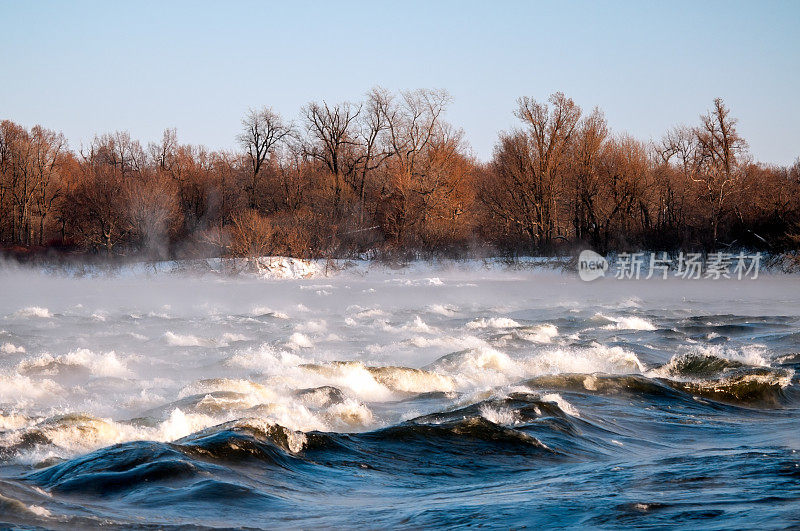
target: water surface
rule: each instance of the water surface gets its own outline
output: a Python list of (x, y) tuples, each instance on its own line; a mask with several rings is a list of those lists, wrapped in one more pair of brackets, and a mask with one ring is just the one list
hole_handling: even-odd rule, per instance
[(208, 526), (365, 527), (459, 525), (612, 527), (638, 525), (702, 528), (782, 527), (800, 524), (800, 399), (797, 371), (800, 366), (800, 283), (791, 276), (767, 276), (745, 281), (599, 281), (588, 284), (562, 273), (477, 267), (473, 265), (338, 273), (330, 277), (278, 280), (208, 275), (78, 279), (12, 271), (0, 275), (0, 524), (50, 528)]

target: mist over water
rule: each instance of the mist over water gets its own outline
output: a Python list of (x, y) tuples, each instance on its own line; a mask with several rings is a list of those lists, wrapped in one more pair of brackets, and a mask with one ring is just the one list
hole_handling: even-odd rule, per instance
[(471, 263), (418, 265), (398, 270), (365, 267), (325, 276), (268, 280), (251, 276), (146, 274), (76, 278), (16, 270), (0, 271), (0, 524), (68, 529), (103, 524), (110, 527), (192, 525), (272, 527), (351, 526), (367, 527), (490, 524), (612, 527), (627, 524), (705, 528), (800, 524), (800, 397), (797, 371), (800, 366), (800, 284), (794, 276), (762, 275), (756, 280), (697, 281), (673, 280), (582, 282), (574, 275), (542, 270), (513, 270)]

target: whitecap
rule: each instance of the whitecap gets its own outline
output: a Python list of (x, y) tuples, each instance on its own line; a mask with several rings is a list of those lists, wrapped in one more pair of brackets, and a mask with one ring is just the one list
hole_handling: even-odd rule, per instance
[(25, 348), (21, 346), (17, 346), (9, 342), (6, 342), (0, 346), (0, 352), (6, 354), (10, 354), (23, 353), (27, 352)]
[(636, 316), (614, 317), (601, 314), (597, 314), (597, 317), (611, 322), (612, 323), (603, 327), (604, 329), (615, 330), (641, 330), (645, 331), (654, 330), (657, 328), (652, 323), (640, 317)]
[(168, 331), (164, 335), (164, 336), (168, 344), (175, 346), (187, 347), (194, 346), (202, 346), (206, 347), (213, 346), (217, 343), (212, 339), (203, 338), (189, 334), (179, 334)]
[(309, 337), (299, 332), (296, 332), (291, 335), (286, 343), (286, 346), (292, 349), (308, 348), (312, 348), (314, 346), (313, 343)]
[(14, 313), (14, 317), (29, 318), (52, 318), (53, 316), (49, 309), (44, 307), (34, 306), (21, 309)]
[(481, 318), (467, 323), (466, 326), (469, 329), (492, 328), (499, 329), (520, 327), (520, 324), (512, 319), (504, 317), (493, 317), (491, 318)]

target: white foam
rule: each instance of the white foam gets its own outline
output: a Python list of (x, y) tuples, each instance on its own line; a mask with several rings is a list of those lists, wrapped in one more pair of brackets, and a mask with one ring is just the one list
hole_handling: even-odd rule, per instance
[(382, 368), (373, 368), (371, 372), (376, 380), (391, 390), (414, 393), (437, 392), (450, 392), (455, 390), (455, 382), (451, 377), (434, 372), (402, 367), (384, 367)]
[(557, 327), (551, 324), (542, 324), (531, 328), (530, 330), (518, 333), (520, 338), (535, 343), (550, 343), (554, 338), (558, 336), (558, 331)]
[(288, 368), (297, 366), (308, 361), (294, 353), (283, 350), (277, 350), (266, 344), (262, 344), (261, 346), (240, 351), (232, 355), (224, 361), (224, 365), (231, 367), (237, 367), (254, 370), (258, 370), (273, 374), (282, 373)]
[(758, 344), (747, 345), (737, 348), (733, 348), (720, 345), (695, 345), (681, 347), (678, 352), (672, 356), (667, 363), (648, 372), (650, 376), (659, 377), (663, 376), (674, 377), (679, 376), (678, 371), (675, 370), (681, 361), (687, 356), (714, 357), (747, 365), (765, 367), (770, 365), (766, 346)]
[(30, 505), (26, 508), (33, 514), (40, 517), (51, 517), (51, 512), (45, 508), (37, 505)]
[(301, 322), (295, 325), (295, 329), (300, 331), (312, 333), (321, 333), (327, 331), (327, 324), (325, 320), (319, 319), (321, 320), (310, 320)]
[(125, 377), (132, 374), (124, 362), (113, 351), (101, 353), (97, 353), (88, 349), (77, 349), (66, 354), (55, 356), (48, 353), (42, 354), (35, 358), (22, 360), (16, 368), (21, 373), (30, 373), (56, 375), (70, 368), (87, 368), (94, 376)]
[(308, 336), (299, 332), (296, 332), (291, 335), (286, 343), (287, 347), (294, 349), (304, 349), (313, 348), (314, 344)]
[(180, 409), (176, 408), (171, 412), (169, 417), (158, 426), (158, 440), (173, 441), (205, 428), (218, 424), (218, 420), (207, 415), (195, 414), (186, 414)]
[(612, 323), (603, 327), (604, 329), (615, 330), (641, 330), (646, 331), (651, 330), (655, 330), (656, 328), (652, 323), (638, 316), (630, 316), (618, 317), (608, 316), (601, 314), (597, 314), (598, 317), (612, 322)]
[(453, 336), (437, 335), (432, 337), (428, 336), (414, 336), (405, 342), (419, 348), (429, 348), (434, 347), (448, 349), (454, 351), (488, 346), (487, 342), (477, 337), (466, 334), (459, 336)]
[(492, 328), (499, 329), (520, 327), (520, 324), (512, 319), (504, 317), (494, 317), (490, 318), (481, 318), (470, 322), (465, 325), (469, 329), (473, 329)]
[(289, 317), (285, 312), (275, 311), (265, 306), (256, 306), (251, 309), (251, 315), (256, 316), (261, 316), (265, 315), (280, 319), (289, 319)]
[(168, 344), (175, 346), (187, 347), (192, 346), (201, 346), (206, 347), (213, 346), (217, 343), (212, 339), (203, 338), (189, 334), (179, 334), (168, 331), (164, 335), (164, 336)]
[(586, 374), (599, 373), (616, 374), (643, 373), (644, 367), (635, 354), (620, 347), (607, 347), (595, 343), (587, 347), (571, 347), (549, 348), (531, 353), (527, 356), (512, 356), (488, 345), (474, 348), (448, 356), (436, 362), (431, 368), (439, 373), (451, 376), (456, 383), (456, 388), (462, 390), (477, 389), (494, 386), (506, 386), (527, 378), (545, 375), (565, 373), (577, 373)]
[(44, 307), (34, 306), (21, 309), (14, 313), (14, 317), (29, 318), (52, 318), (53, 316), (49, 309)]
[(430, 326), (423, 321), (417, 314), (412, 321), (406, 324), (402, 328), (402, 330), (427, 333), (435, 333), (436, 329)]
[(495, 424), (505, 426), (512, 427), (520, 423), (522, 420), (518, 412), (505, 408), (498, 408), (483, 404), (480, 409), (481, 416), (487, 420)]
[(228, 344), (235, 342), (248, 341), (249, 339), (248, 337), (242, 334), (232, 333), (226, 333), (222, 335), (221, 339), (223, 343)]
[(428, 310), (433, 313), (445, 316), (452, 316), (458, 311), (457, 307), (450, 305), (434, 304), (430, 306), (429, 305)]
[(362, 428), (369, 425), (374, 422), (374, 417), (370, 409), (362, 403), (349, 399), (344, 402), (330, 406), (325, 413), (324, 417), (327, 421), (328, 425), (336, 429), (343, 429)]
[(258, 401), (272, 401), (278, 396), (273, 390), (265, 386), (249, 380), (243, 379), (213, 378), (214, 379), (199, 380), (183, 388), (178, 394), (178, 398), (183, 398), (194, 395), (219, 391), (250, 395), (255, 396)]
[(578, 410), (557, 393), (551, 393), (542, 396), (542, 401), (547, 402), (555, 402), (562, 411), (574, 417), (580, 417)]
[(398, 398), (389, 388), (379, 382), (362, 362), (352, 362), (343, 362), (331, 365), (311, 365), (302, 367), (306, 374), (301, 377), (303, 381), (309, 383), (313, 386), (329, 385), (347, 390), (360, 399), (372, 402), (382, 402)]
[(364, 319), (368, 318), (381, 317), (387, 315), (386, 312), (379, 308), (371, 308), (367, 309), (361, 309), (352, 316), (357, 319)]
[(55, 396), (60, 396), (64, 391), (60, 385), (51, 379), (47, 378), (36, 378), (35, 380), (26, 375), (15, 373), (6, 374), (0, 373), (0, 403), (8, 403), (23, 407), (30, 405), (32, 400), (42, 400), (51, 398)]
[(526, 360), (527, 372), (533, 376), (548, 374), (571, 373), (590, 374), (595, 373), (620, 374), (641, 373), (646, 369), (635, 354), (618, 346), (611, 347), (595, 343), (587, 347), (571, 347), (549, 348)]
[(16, 430), (28, 425), (31, 420), (26, 416), (15, 413), (9, 413), (5, 414), (0, 411), (0, 431)]
[(21, 346), (17, 346), (9, 342), (5, 342), (0, 348), (0, 352), (5, 354), (9, 354), (24, 353), (26, 352), (25, 348)]

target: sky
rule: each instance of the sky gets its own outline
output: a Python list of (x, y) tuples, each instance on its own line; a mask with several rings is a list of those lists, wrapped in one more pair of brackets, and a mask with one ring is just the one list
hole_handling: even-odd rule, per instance
[(681, 124), (695, 125), (717, 96), (725, 99), (756, 161), (790, 165), (800, 154), (800, 1), (649, 2), (417, 1), (149, 2), (32, 2), (0, 0), (0, 117), (28, 127), (38, 124), (64, 132), (74, 150), (88, 144), (95, 135), (124, 129), (144, 143), (160, 140), (162, 130), (174, 126), (182, 143), (202, 144), (213, 149), (232, 149), (247, 108), (269, 106), (288, 118), (298, 118), (300, 107), (311, 101), (358, 101), (375, 85), (391, 89), (444, 88), (454, 97), (446, 118), (462, 130), (474, 156), (489, 160), (499, 132), (519, 126), (512, 112), (520, 95), (545, 101), (552, 92), (563, 91), (587, 112), (597, 105), (603, 110), (613, 133), (627, 133), (642, 140), (658, 140), (669, 128)]

